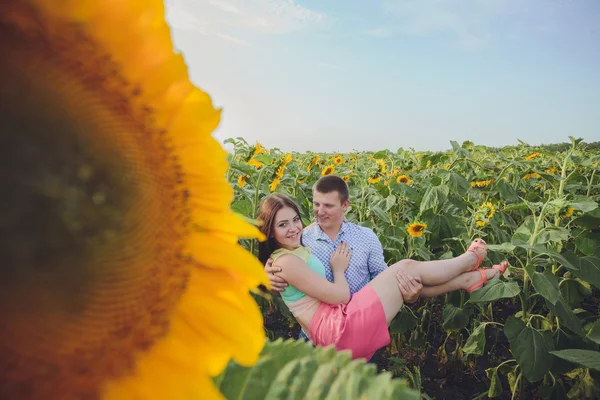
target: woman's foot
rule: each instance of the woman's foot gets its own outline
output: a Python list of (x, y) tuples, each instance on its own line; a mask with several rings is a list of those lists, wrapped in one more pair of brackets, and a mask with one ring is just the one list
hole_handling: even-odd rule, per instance
[(487, 256), (487, 247), (485, 246), (486, 242), (482, 239), (478, 238), (473, 241), (467, 251), (467, 253), (472, 252), (475, 256), (473, 262), (468, 271), (473, 271), (477, 270), (483, 261)]
[(501, 264), (492, 266), (491, 268), (487, 268), (485, 269), (479, 268), (474, 272), (470, 272), (466, 273), (467, 277), (467, 289), (464, 289), (469, 293), (479, 289), (486, 283), (491, 279), (502, 276), (506, 270), (508, 266), (508, 262), (504, 260)]

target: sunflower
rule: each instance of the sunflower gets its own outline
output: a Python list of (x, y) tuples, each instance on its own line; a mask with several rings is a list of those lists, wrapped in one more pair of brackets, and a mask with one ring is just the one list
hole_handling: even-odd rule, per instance
[(568, 218), (572, 216), (575, 210), (574, 208), (570, 207), (569, 207), (560, 214), (560, 217), (563, 219)]
[(368, 177), (368, 183), (372, 184), (376, 184), (377, 183), (382, 179), (382, 175), (376, 174), (378, 175)]
[(253, 158), (246, 163), (250, 166), (253, 166), (257, 168), (257, 169), (261, 169), (262, 168), (264, 164), (261, 162)]
[(471, 187), (477, 187), (482, 188), (487, 186), (494, 182), (491, 179), (489, 180), (474, 181), (470, 182)]
[(278, 186), (280, 185), (281, 181), (279, 177), (277, 177), (270, 183), (269, 187), (271, 192), (275, 191)]
[(526, 160), (531, 160), (536, 158), (541, 155), (540, 154), (539, 152), (536, 152), (532, 153), (525, 157)]
[(479, 209), (476, 213), (475, 220), (476, 218), (476, 223), (479, 227), (483, 227), (487, 225), (495, 214), (495, 209), (494, 205), (490, 202), (486, 202), (481, 205)]
[(427, 224), (422, 223), (418, 222), (414, 222), (409, 225), (407, 230), (410, 236), (415, 237), (419, 237), (423, 235), (424, 231), (427, 227)]
[(342, 175), (342, 180), (344, 180), (344, 182), (348, 182), (350, 180), (350, 176), (348, 175), (344, 175), (343, 177)]
[(221, 398), (210, 377), (220, 373), (231, 358), (245, 366), (255, 363), (265, 340), (261, 314), (249, 291), (267, 280), (261, 264), (237, 243), (239, 237), (265, 237), (229, 210), (233, 192), (226, 180), (227, 154), (211, 134), (220, 122), (220, 112), (213, 107), (210, 97), (191, 83), (182, 56), (175, 53), (161, 0), (90, 1), (13, 0), (0, 2), (0, 184), (3, 189), (0, 230), (2, 263), (0, 274), (0, 384), (3, 399), (204, 399)]
[(409, 185), (412, 183), (412, 182), (409, 177), (405, 175), (400, 175), (402, 176), (398, 176), (398, 177), (396, 180), (397, 183), (403, 183)]
[(329, 165), (322, 169), (321, 176), (324, 176), (333, 174), (335, 172), (335, 168), (333, 165)]
[(242, 188), (246, 185), (248, 177), (247, 175), (239, 175), (237, 179), (238, 186), (241, 188)]
[(335, 164), (339, 166), (340, 165), (343, 163), (343, 158), (341, 156), (337, 155), (333, 160)]
[(490, 202), (484, 202), (480, 208), (487, 213), (487, 218), (490, 219), (492, 218), (495, 213), (495, 209), (494, 205)]
[(383, 174), (386, 172), (386, 168), (387, 168), (384, 160), (382, 159), (375, 159), (375, 161), (379, 166), (379, 171), (382, 175)]
[(285, 165), (281, 165), (278, 169), (276, 173), (276, 176), (279, 178), (283, 178), (283, 177), (286, 167)]
[(532, 172), (534, 173), (529, 173), (523, 176), (524, 181), (525, 180), (536, 179), (542, 178), (541, 177), (538, 173)]
[(268, 154), (268, 151), (258, 142), (256, 142), (256, 143), (252, 157), (254, 157), (261, 154)]
[(285, 165), (289, 164), (293, 159), (291, 154), (289, 153), (285, 153), (282, 157), (282, 164)]

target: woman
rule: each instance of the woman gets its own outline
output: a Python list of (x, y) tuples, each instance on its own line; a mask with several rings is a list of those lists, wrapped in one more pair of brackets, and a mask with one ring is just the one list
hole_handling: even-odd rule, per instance
[(482, 239), (474, 240), (466, 253), (452, 259), (423, 262), (404, 260), (390, 266), (354, 295), (350, 297), (350, 291), (344, 273), (349, 264), (351, 251), (345, 243), (341, 243), (331, 257), (330, 263), (334, 278), (332, 283), (326, 280), (324, 266), (301, 242), (302, 226), (299, 209), (293, 201), (281, 194), (272, 194), (262, 201), (258, 219), (262, 222), (261, 230), (268, 240), (259, 243), (259, 260), (264, 263), (270, 258), (274, 260), (274, 265), (282, 270), (278, 273), (290, 284), (281, 294), (284, 301), (313, 343), (322, 346), (334, 345), (339, 350), (352, 350), (352, 358), (371, 358), (374, 352), (390, 342), (388, 326), (403, 305), (403, 301), (396, 278), (396, 273), (405, 272), (420, 279), (423, 285), (422, 296), (431, 297), (459, 289), (471, 291), (478, 289), (489, 279), (504, 273), (508, 265), (507, 261), (488, 269), (478, 268), (488, 252)]

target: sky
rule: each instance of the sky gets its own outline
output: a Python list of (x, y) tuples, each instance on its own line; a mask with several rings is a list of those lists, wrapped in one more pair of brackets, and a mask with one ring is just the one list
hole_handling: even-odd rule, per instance
[(582, 137), (587, 142), (600, 141), (600, 0), (166, 0), (167, 20), (171, 27), (176, 49), (184, 55), (193, 82), (211, 95), (214, 105), (222, 109), (222, 120), (214, 135), (219, 141), (240, 136), (251, 144), (257, 141), (267, 147), (290, 151), (345, 152), (407, 149), (441, 151), (451, 148), (451, 139), (460, 143), (466, 140), (489, 146), (517, 145), (519, 139), (531, 145), (568, 142), (568, 136)]

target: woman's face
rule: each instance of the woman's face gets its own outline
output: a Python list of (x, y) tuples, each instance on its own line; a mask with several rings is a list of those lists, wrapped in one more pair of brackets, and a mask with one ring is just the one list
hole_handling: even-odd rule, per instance
[(294, 249), (300, 246), (300, 243), (302, 231), (302, 222), (299, 215), (297, 214), (295, 210), (289, 207), (284, 207), (276, 213), (273, 229), (273, 236), (280, 246), (287, 249)]

